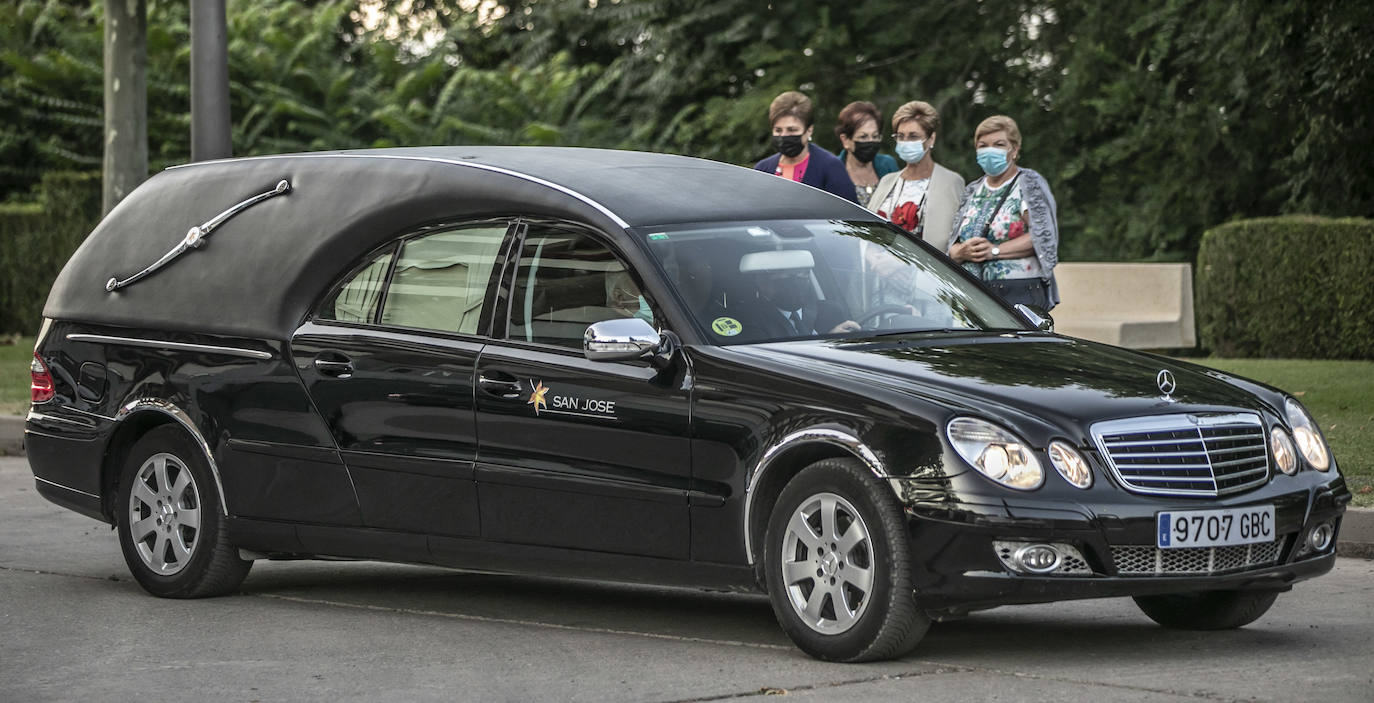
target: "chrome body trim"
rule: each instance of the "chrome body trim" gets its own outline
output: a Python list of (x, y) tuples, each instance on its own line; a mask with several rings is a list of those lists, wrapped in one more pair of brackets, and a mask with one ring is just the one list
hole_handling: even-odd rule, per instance
[(105, 291), (111, 292), (132, 284), (153, 273), (177, 258), (187, 250), (199, 248), (214, 229), (238, 213), (260, 202), (291, 191), (290, 183), (283, 178), (272, 189), (249, 198), (230, 207), (204, 223), (190, 228), (182, 240), (153, 264), (123, 280), (111, 276), (105, 285)]
[(264, 360), (273, 359), (272, 353), (241, 348), (176, 342), (104, 335), (72, 333), (66, 336), (67, 341), (80, 342), (102, 343), (180, 351), (202, 352)]
[(119, 422), (138, 412), (159, 412), (171, 417), (182, 425), (201, 449), (210, 469), (215, 482), (222, 514), (228, 516), (226, 499), (219, 469), (207, 442), (186, 412), (174, 404), (157, 398), (142, 398), (127, 403), (116, 413), (115, 421)]
[(766, 450), (751, 475), (745, 494), (745, 505), (743, 519), (743, 534), (746, 557), (751, 567), (756, 563), (750, 530), (752, 511), (757, 485), (761, 477), (783, 451), (798, 445), (819, 442), (844, 448), (865, 464), (877, 478), (884, 479), (889, 477), (883, 463), (872, 450), (855, 436), (839, 430), (824, 428), (809, 428), (790, 433)]
[[(1241, 413), (1193, 414), (1183, 413), (1127, 418), (1093, 423), (1088, 430), (1103, 460), (1118, 483), (1129, 491), (1137, 494), (1212, 497), (1231, 494), (1256, 488), (1270, 477), (1268, 441), (1263, 422), (1257, 413)], [(1171, 463), (1155, 464), (1136, 464), (1142, 468), (1185, 468), (1208, 471), (1208, 477), (1172, 478), (1124, 477), (1105, 438), (1105, 435), (1154, 432), (1176, 432), (1193, 430), (1198, 432), (1197, 437), (1178, 441), (1200, 443), (1204, 450), (1181, 453), (1180, 457), (1202, 455), (1205, 461), (1192, 464)], [(1216, 455), (1234, 453), (1234, 449), (1208, 449), (1201, 430), (1228, 425), (1253, 426), (1260, 435), (1259, 445), (1264, 452), (1263, 476), (1257, 481), (1250, 480), (1240, 485), (1221, 489), (1216, 489), (1217, 475), (1215, 469), (1240, 462), (1217, 459)], [(1212, 481), (1213, 490), (1143, 487), (1140, 482), (1166, 482), (1183, 480)], [(1156, 440), (1114, 442), (1116, 448), (1148, 447), (1168, 442)], [(1251, 469), (1231, 477), (1254, 473), (1260, 469)], [(1168, 456), (1168, 452), (1151, 455)]]
[[(55, 423), (72, 425), (86, 429), (93, 429), (96, 424), (94, 421), (82, 421), (57, 415), (42, 412), (35, 408), (31, 407), (26, 416), (26, 421), (51, 422)], [(83, 415), (89, 415), (89, 413), (80, 413)]]
[(599, 202), (579, 192), (562, 185), (524, 173), (496, 166), (453, 159), (446, 159), (434, 157), (385, 154), (374, 154), (342, 153), (340, 154), (305, 154), (289, 156), (281, 155), (271, 155), (199, 162), (174, 166), (166, 170), (192, 167), (216, 163), (289, 158), (294, 159), (339, 158), (382, 159), (393, 159), (439, 163), (467, 167), (510, 176), (550, 188), (572, 197), (596, 209), (620, 227), (627, 229), (631, 226), (614, 212)]
[(36, 481), (46, 484), (68, 491), (97, 500), (101, 500), (100, 496), (76, 489), (50, 480), (35, 476)]

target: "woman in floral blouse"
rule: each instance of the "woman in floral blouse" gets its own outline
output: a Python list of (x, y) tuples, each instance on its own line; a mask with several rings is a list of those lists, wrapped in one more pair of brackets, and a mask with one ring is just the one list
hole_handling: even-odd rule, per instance
[(1058, 230), (1055, 200), (1045, 179), (1035, 171), (1019, 166), (1021, 135), (1015, 122), (1007, 116), (992, 116), (983, 121), (975, 132), (976, 159), (986, 175), (968, 185), (957, 208), (948, 248), (949, 255), (996, 291), (1007, 303), (1032, 305), (1047, 311), (1060, 301), (1052, 272), (1058, 260)]

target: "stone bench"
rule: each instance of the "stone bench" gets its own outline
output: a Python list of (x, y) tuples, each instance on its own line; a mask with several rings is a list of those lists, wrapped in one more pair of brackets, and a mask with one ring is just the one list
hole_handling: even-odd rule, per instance
[(1192, 348), (1196, 345), (1191, 268), (1189, 264), (1163, 263), (1107, 263), (1074, 262), (1057, 264), (1055, 271), (1062, 302), (1052, 311), (1056, 333), (1129, 348), (1146, 349)]

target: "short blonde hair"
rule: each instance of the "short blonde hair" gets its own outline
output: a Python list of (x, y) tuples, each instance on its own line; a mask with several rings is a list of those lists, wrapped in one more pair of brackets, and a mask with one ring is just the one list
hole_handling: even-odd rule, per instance
[(769, 123), (771, 127), (780, 117), (791, 116), (802, 122), (805, 127), (812, 127), (812, 102), (806, 95), (797, 91), (786, 91), (775, 98), (770, 105), (769, 112)]
[(1016, 147), (1021, 147), (1021, 135), (1015, 121), (1010, 117), (1003, 115), (996, 115), (984, 119), (978, 126), (975, 132), (974, 139), (975, 147), (978, 140), (986, 135), (1005, 130), (1009, 142)]
[(892, 125), (894, 131), (899, 131), (899, 125), (910, 120), (915, 120), (929, 136), (939, 131), (940, 119), (938, 111), (931, 104), (921, 101), (910, 101), (900, 106), (893, 114)]

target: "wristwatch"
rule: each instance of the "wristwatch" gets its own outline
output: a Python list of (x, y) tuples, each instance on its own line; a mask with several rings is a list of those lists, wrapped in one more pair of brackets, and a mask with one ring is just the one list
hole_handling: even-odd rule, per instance
[(997, 246), (993, 246), (990, 252), (993, 259), (999, 258), (998, 257), (1001, 249)]

